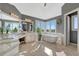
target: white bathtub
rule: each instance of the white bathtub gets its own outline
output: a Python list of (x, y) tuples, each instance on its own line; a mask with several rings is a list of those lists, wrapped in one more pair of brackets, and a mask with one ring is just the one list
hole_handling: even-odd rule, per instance
[(62, 42), (62, 38), (63, 36), (59, 33), (43, 33), (42, 36), (42, 40), (52, 43), (57, 43), (61, 44)]

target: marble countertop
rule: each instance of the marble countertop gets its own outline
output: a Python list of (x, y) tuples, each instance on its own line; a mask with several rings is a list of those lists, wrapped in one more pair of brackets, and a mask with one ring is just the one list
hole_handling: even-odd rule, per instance
[(19, 38), (25, 37), (26, 36), (26, 32), (24, 33), (25, 32), (21, 32), (19, 33), (7, 34), (0, 35), (0, 44), (11, 43), (12, 42), (19, 41)]
[[(18, 33), (10, 34), (6, 34), (0, 35), (0, 56), (4, 55), (8, 55), (15, 54), (15, 52), (10, 52), (15, 49), (18, 49), (17, 50), (18, 53), (19, 44), (19, 40), (18, 39), (25, 36), (26, 33), (22, 32)], [(17, 47), (18, 48), (16, 48), (16, 47)], [(16, 51), (16, 50), (15, 50), (15, 51)]]
[(9, 39), (13, 40), (18, 39), (25, 36), (26, 33), (22, 32), (18, 33), (8, 34), (0, 34), (0, 40), (9, 40)]

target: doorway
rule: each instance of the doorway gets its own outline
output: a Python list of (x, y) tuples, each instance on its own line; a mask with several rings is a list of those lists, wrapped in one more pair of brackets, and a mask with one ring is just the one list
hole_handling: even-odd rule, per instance
[(78, 19), (77, 12), (75, 12), (73, 13), (68, 15), (69, 17), (69, 28), (70, 26), (69, 31), (70, 32), (69, 35), (70, 36), (69, 39), (70, 43), (72, 43), (77, 44), (77, 40), (78, 30), (77, 32), (78, 28)]

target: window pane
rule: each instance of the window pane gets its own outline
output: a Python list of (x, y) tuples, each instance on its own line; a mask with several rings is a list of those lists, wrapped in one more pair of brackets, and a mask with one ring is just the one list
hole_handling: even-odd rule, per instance
[(12, 23), (8, 22), (5, 22), (5, 31), (7, 29), (12, 30)]
[(9, 30), (9, 32), (13, 32), (15, 29), (16, 27), (16, 30), (19, 30), (19, 23), (15, 22), (5, 22), (4, 32), (5, 31), (6, 33), (6, 30)]
[(78, 17), (76, 16), (74, 16), (74, 29), (78, 29)]
[(72, 18), (72, 30), (77, 30), (78, 28), (78, 19), (77, 15), (73, 15)]
[(37, 20), (36, 23), (36, 28), (38, 28), (39, 27), (40, 29), (40, 21)]
[(13, 30), (15, 28), (19, 29), (19, 23), (14, 23), (12, 24), (13, 26)]
[(51, 32), (49, 31), (54, 32), (55, 32), (56, 28), (56, 20), (46, 21), (48, 22), (38, 21), (37, 19), (36, 24), (36, 29), (39, 27), (42, 31), (42, 33), (45, 29), (47, 32)]
[(55, 32), (56, 28), (56, 20), (50, 20), (52, 21), (48, 21), (46, 24), (46, 28), (47, 32), (52, 31), (50, 32)]
[(55, 32), (56, 28), (56, 20), (52, 20), (51, 23), (51, 32)]
[(45, 22), (42, 22), (41, 20), (41, 29), (43, 33), (45, 29)]
[(46, 24), (46, 31), (49, 32), (50, 30), (50, 22), (49, 20)]

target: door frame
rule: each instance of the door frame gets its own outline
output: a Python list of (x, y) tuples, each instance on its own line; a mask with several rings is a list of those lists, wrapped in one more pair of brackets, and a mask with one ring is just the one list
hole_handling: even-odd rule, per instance
[[(74, 12), (77, 12), (77, 16), (78, 16), (78, 30), (77, 29), (78, 33), (77, 33), (77, 48), (79, 52), (79, 8), (77, 8), (65, 14), (64, 14), (64, 44), (66, 46), (70, 44), (70, 26), (69, 26), (69, 23), (70, 21), (68, 20), (68, 27), (67, 27), (67, 23), (66, 22), (67, 22), (67, 19), (66, 19), (68, 15), (74, 13)], [(66, 30), (66, 29), (68, 29)], [(67, 31), (67, 30), (69, 30)]]

